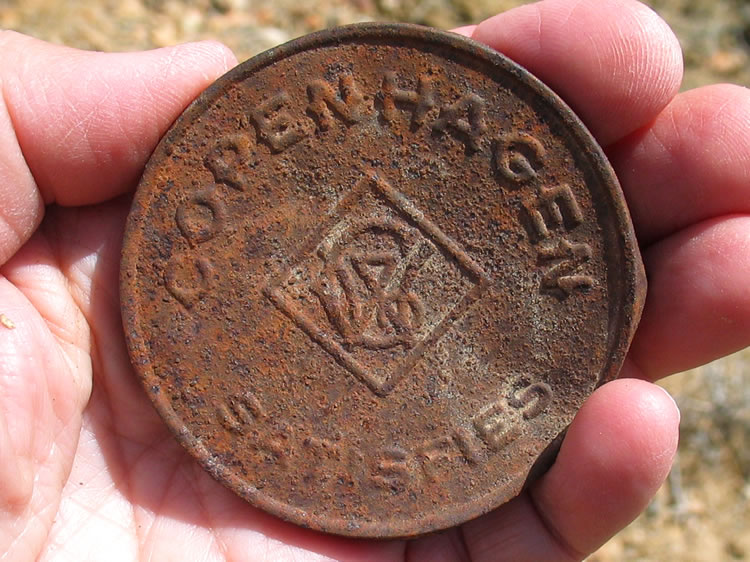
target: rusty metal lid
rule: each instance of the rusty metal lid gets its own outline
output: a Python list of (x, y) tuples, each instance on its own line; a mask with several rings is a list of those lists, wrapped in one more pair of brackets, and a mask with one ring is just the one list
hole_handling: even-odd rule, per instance
[(550, 459), (558, 437), (594, 388), (617, 375), (641, 310), (646, 285), (634, 235), (618, 183), (599, 146), (560, 99), (526, 71), (494, 51), (460, 36), (407, 25), (363, 24), (313, 34), (271, 50), (233, 69), (206, 90), (182, 115), (158, 145), (141, 180), (127, 224), (121, 275), (121, 297), (125, 332), (133, 364), (155, 406), (176, 437), (213, 476), (253, 504), (289, 521), (326, 532), (363, 537), (406, 537), (454, 526), (511, 500)]

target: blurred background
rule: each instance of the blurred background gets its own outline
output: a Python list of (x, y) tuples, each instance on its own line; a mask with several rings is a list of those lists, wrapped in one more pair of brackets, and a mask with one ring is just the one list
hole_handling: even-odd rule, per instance
[[(667, 481), (644, 514), (589, 559), (598, 562), (626, 560), (660, 561), (665, 560), (695, 561), (750, 560), (750, 388), (750, 349), (711, 364), (661, 381), (679, 403), (682, 412), (680, 454)], [(71, 3), (52, 0), (0, 0), (0, 27), (13, 29), (53, 42), (81, 48), (107, 51), (144, 49), (197, 39), (212, 38), (228, 44), (242, 60), (294, 37), (323, 28), (360, 21), (405, 21), (445, 28), (479, 21), (496, 13), (528, 2), (521, 0), (249, 0), (79, 0)], [(686, 66), (684, 89), (725, 81), (750, 86), (750, 0), (648, 0), (649, 4), (667, 20), (681, 40)]]

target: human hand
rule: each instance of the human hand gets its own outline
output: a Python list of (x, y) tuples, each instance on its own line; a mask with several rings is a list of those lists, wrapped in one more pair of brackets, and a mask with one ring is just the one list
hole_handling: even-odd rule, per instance
[(596, 391), (573, 421), (554, 467), (531, 488), (505, 506), (458, 529), (413, 541), (367, 542), (328, 536), (299, 528), (258, 511), (215, 482), (175, 442), (150, 405), (130, 367), (120, 323), (117, 282), (122, 231), (131, 191), (160, 136), (197, 93), (236, 62), (229, 52), (217, 44), (195, 44), (142, 54), (101, 55), (55, 47), (11, 33), (0, 33), (2, 103), (0, 110), (0, 364), (0, 549), (7, 559), (266, 559), (561, 560), (583, 558), (641, 511), (666, 476), (676, 447), (678, 412), (669, 397), (648, 381), (707, 361), (745, 346), (750, 332), (750, 292), (742, 282), (750, 265), (750, 228), (743, 191), (750, 178), (750, 92), (739, 87), (715, 86), (677, 95), (682, 66), (677, 42), (664, 23), (639, 3), (614, 0), (546, 0), (460, 30), (514, 58), (552, 87), (574, 108), (608, 152), (628, 199), (648, 271), (650, 296), (622, 376), (634, 378), (612, 382)]

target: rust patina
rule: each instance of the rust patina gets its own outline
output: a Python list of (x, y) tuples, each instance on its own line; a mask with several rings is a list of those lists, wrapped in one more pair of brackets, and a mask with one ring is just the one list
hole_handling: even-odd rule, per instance
[(155, 150), (140, 184), (127, 225), (121, 276), (123, 321), (133, 364), (161, 416), (181, 443), (212, 475), (254, 505), (297, 524), (332, 533), (364, 537), (408, 537), (453, 526), (493, 509), (515, 496), (550, 463), (560, 437), (589, 393), (618, 373), (641, 310), (646, 285), (633, 232), (618, 183), (599, 146), (563, 102), (529, 73), (499, 54), (459, 36), (412, 26), (365, 24), (313, 34), (267, 52), (235, 68), (210, 87), (184, 112)]

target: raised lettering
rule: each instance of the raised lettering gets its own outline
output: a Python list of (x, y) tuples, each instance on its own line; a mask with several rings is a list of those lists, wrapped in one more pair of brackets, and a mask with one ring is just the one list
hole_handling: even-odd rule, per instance
[(398, 111), (397, 107), (400, 103), (414, 106), (412, 113), (412, 125), (417, 126), (423, 125), (427, 114), (436, 104), (436, 99), (432, 82), (428, 75), (423, 74), (419, 77), (416, 91), (401, 89), (397, 87), (397, 75), (393, 72), (385, 72), (382, 87), (383, 115), (387, 122), (392, 122), (396, 119)]
[(264, 438), (252, 444), (251, 449), (255, 454), (255, 459), (258, 464), (273, 464), (280, 468), (287, 468), (287, 456), (284, 451), (282, 441), (278, 439)]
[(362, 451), (354, 445), (344, 452), (344, 461), (349, 479), (349, 482), (353, 484), (355, 482), (359, 485), (366, 481), (366, 476), (368, 472), (368, 464)]
[(243, 427), (249, 425), (258, 420), (265, 419), (265, 414), (261, 404), (257, 398), (252, 394), (248, 392), (238, 397), (232, 397), (217, 406), (217, 413), (220, 423), (228, 430), (238, 433), (242, 432)]
[(323, 439), (313, 436), (307, 438), (303, 440), (303, 445), (313, 457), (316, 462), (315, 464), (319, 465), (328, 461), (341, 461), (341, 451), (339, 445), (335, 442), (327, 439)]
[(454, 432), (453, 437), (457, 446), (466, 460), (470, 464), (478, 464), (482, 459), (477, 440), (475, 436), (470, 433), (467, 429), (461, 428), (457, 428)]
[(432, 129), (437, 132), (452, 131), (465, 140), (468, 147), (474, 151), (480, 150), (480, 141), (487, 128), (485, 120), (485, 100), (473, 92), (463, 96), (453, 104), (443, 106), (438, 117), (432, 125)]
[(571, 230), (582, 223), (584, 218), (580, 207), (569, 185), (564, 184), (550, 188), (541, 187), (539, 197), (545, 214), (538, 209), (534, 209), (530, 211), (533, 226), (539, 238), (546, 238), (550, 236), (549, 229), (558, 226)]
[(237, 190), (244, 191), (247, 181), (246, 173), (249, 166), (254, 165), (252, 150), (253, 142), (249, 136), (239, 133), (226, 136), (217, 140), (214, 147), (205, 159), (206, 166), (212, 172), (216, 183), (225, 184)]
[(228, 404), (224, 403), (220, 403), (217, 407), (217, 416), (222, 426), (231, 431), (238, 433), (242, 431), (242, 425)]
[(214, 275), (213, 267), (210, 261), (204, 257), (195, 257), (184, 254), (176, 254), (167, 263), (164, 274), (165, 287), (170, 294), (187, 309), (192, 308), (209, 291)]
[(542, 144), (534, 137), (526, 133), (517, 133), (504, 136), (496, 141), (493, 154), (496, 168), (499, 175), (511, 182), (518, 184), (522, 184), (537, 178), (538, 172), (543, 166), (546, 152)]
[(511, 407), (521, 410), (523, 418), (527, 420), (534, 419), (544, 412), (551, 401), (552, 397), (552, 391), (549, 385), (543, 382), (538, 382), (519, 390), (512, 395), (508, 402)]
[(542, 262), (548, 262), (552, 264), (546, 272), (542, 280), (542, 289), (551, 290), (561, 290), (565, 295), (569, 295), (576, 289), (590, 289), (596, 281), (590, 276), (579, 273), (580, 267), (592, 257), (592, 248), (586, 243), (573, 243), (565, 239), (560, 239), (555, 243), (543, 245), (539, 252), (539, 257)]
[(338, 94), (330, 84), (322, 80), (313, 81), (308, 87), (308, 94), (310, 101), (308, 109), (316, 118), (319, 128), (324, 131), (330, 129), (335, 113), (348, 124), (359, 122), (363, 116), (364, 110), (364, 99), (351, 75), (345, 74), (339, 78), (339, 90)]
[(421, 459), (423, 471), (428, 479), (433, 480), (437, 480), (439, 471), (436, 466), (440, 461), (453, 459), (456, 455), (455, 445), (452, 436), (448, 435), (430, 441), (418, 449), (417, 454)]
[(421, 459), (422, 467), (426, 477), (431, 480), (437, 480), (440, 471), (438, 465), (442, 462), (448, 463), (461, 459), (471, 464), (477, 464), (481, 457), (472, 437), (466, 429), (458, 429), (451, 435), (446, 435), (429, 441), (417, 449), (417, 455)]
[(225, 227), (227, 213), (225, 204), (215, 196), (213, 187), (190, 195), (187, 200), (179, 205), (176, 212), (176, 222), (180, 231), (192, 248), (217, 236)]
[(392, 493), (402, 493), (406, 488), (410, 479), (410, 471), (407, 463), (408, 453), (403, 449), (399, 447), (391, 447), (380, 452), (373, 468), (372, 482), (377, 486), (389, 489)]
[(508, 414), (505, 407), (501, 401), (497, 401), (484, 408), (473, 420), (475, 429), (480, 438), (486, 443), (489, 448), (495, 451), (500, 450), (509, 444), (518, 437), (519, 431), (518, 426), (508, 422)]
[(257, 129), (259, 138), (269, 146), (273, 152), (281, 152), (304, 139), (310, 132), (302, 122), (294, 122), (290, 114), (283, 108), (289, 102), (289, 96), (285, 91), (281, 91), (261, 104), (250, 112), (249, 116)]

